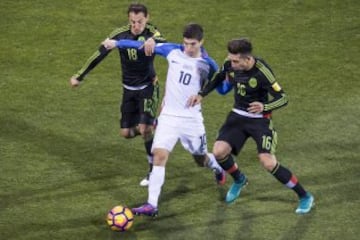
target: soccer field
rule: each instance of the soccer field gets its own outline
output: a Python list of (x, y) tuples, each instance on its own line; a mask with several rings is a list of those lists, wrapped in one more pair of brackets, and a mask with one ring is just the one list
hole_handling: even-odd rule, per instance
[[(225, 186), (216, 186), (212, 172), (197, 167), (190, 155), (179, 145), (171, 155), (166, 170), (166, 179), (160, 200), (158, 218), (136, 217), (131, 229), (124, 233), (111, 232), (105, 221), (107, 211), (116, 205), (137, 206), (147, 200), (147, 189), (139, 186), (139, 181), (146, 175), (147, 163), (142, 138), (127, 140), (118, 136), (119, 101), (122, 93), (119, 59), (116, 51), (90, 73), (78, 89), (70, 89), (69, 80), (97, 48), (100, 42), (115, 28), (127, 22), (127, 5), (133, 1), (88, 1), (2, 0), (0, 4), (0, 79), (0, 240), (31, 240), (134, 239), (141, 240), (160, 239), (229, 240), (296, 239), (317, 240), (340, 239), (360, 239), (360, 179), (360, 19), (360, 2), (356, 0), (263, 0), (212, 0), (208, 1), (192, 0), (167, 1), (153, 0), (140, 1), (149, 7), (151, 20), (170, 42), (181, 42), (183, 25), (192, 22), (203, 24), (205, 31), (205, 48), (220, 66), (226, 56), (226, 45), (228, 40), (242, 36), (249, 37), (254, 45), (254, 54), (267, 60), (290, 100), (288, 106), (273, 113), (274, 123), (279, 135), (277, 154), (279, 161), (293, 171), (304, 186), (314, 194), (316, 206), (311, 213), (301, 216), (294, 214), (297, 203), (297, 196), (279, 183), (261, 167), (257, 159), (255, 144), (250, 139), (237, 159), (237, 163), (249, 178), (249, 183), (237, 201), (230, 205), (224, 203), (225, 195), (232, 181), (230, 175)], [(210, 151), (218, 131), (233, 103), (232, 94), (221, 96), (214, 92), (205, 99), (203, 109)], [(168, 64), (164, 59), (157, 58), (156, 65), (162, 90)]]

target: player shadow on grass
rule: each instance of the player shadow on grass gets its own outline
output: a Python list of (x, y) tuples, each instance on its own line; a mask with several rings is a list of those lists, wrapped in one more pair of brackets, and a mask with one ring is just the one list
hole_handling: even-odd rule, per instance
[[(276, 214), (276, 210), (273, 210), (261, 213), (255, 213), (248, 204), (246, 200), (241, 203), (234, 203), (234, 207), (227, 207), (221, 212), (222, 216), (225, 220), (224, 222), (226, 225), (226, 221), (230, 221), (238, 223), (238, 227), (234, 228), (234, 232), (227, 234), (231, 235), (225, 238), (228, 239), (252, 239), (253, 234), (258, 230), (253, 228), (258, 220), (257, 219)], [(226, 213), (236, 211), (238, 215), (238, 219), (231, 219)], [(221, 233), (220, 236), (221, 238)]]
[[(214, 212), (209, 213), (212, 217), (208, 224), (209, 227), (204, 231), (203, 235), (209, 237), (204, 237), (204, 239), (259, 239), (258, 230), (254, 229), (259, 219), (269, 216), (274, 216), (274, 221), (276, 221), (276, 216), (285, 214), (288, 215), (293, 214), (294, 222), (290, 222), (289, 225), (294, 225), (293, 227), (289, 227), (287, 231), (283, 234), (281, 239), (303, 239), (311, 224), (310, 220), (314, 218), (316, 210), (305, 216), (295, 214), (294, 210), (298, 202), (297, 197), (290, 194), (288, 197), (285, 193), (280, 196), (277, 191), (269, 191), (270, 187), (266, 186), (261, 190), (255, 189), (251, 189), (251, 185), (243, 189), (239, 199), (230, 204), (225, 203), (216, 207), (210, 207)], [(249, 203), (253, 201), (260, 201), (260, 204), (268, 205), (272, 202), (277, 203), (285, 203), (279, 205), (294, 205), (294, 208), (278, 209), (280, 208), (265, 208), (265, 210), (254, 209)], [(227, 232), (217, 231), (217, 228), (211, 227), (214, 226), (221, 227), (222, 224), (226, 225), (229, 221), (234, 223), (238, 223), (238, 227), (234, 228), (234, 232)], [(239, 217), (230, 216), (235, 210)], [(294, 232), (296, 232), (296, 238), (293, 237)], [(280, 185), (279, 192), (283, 190)]]
[[(211, 209), (213, 210), (208, 212), (211, 217), (209, 221), (205, 225), (209, 226), (203, 232), (203, 239), (255, 239), (270, 239), (270, 236), (262, 235), (256, 227), (259, 221), (273, 216), (272, 222), (276, 225), (276, 219), (281, 217), (283, 215), (288, 215), (292, 214), (293, 223), (292, 221), (287, 224), (292, 225), (285, 233), (281, 235), (279, 239), (303, 239), (311, 225), (312, 225), (311, 220), (315, 217), (314, 213), (302, 216), (303, 215), (296, 215), (293, 211), (274, 209), (276, 208), (267, 208), (264, 210), (258, 210), (248, 203), (255, 200), (244, 194), (241, 199), (239, 199), (230, 205), (228, 204), (220, 205)], [(238, 226), (232, 229), (234, 230), (229, 232), (218, 231), (218, 228), (222, 228), (223, 224), (225, 229), (227, 224), (235, 224)]]
[[(197, 206), (193, 205), (189, 206), (186, 210), (177, 211), (172, 214), (164, 214), (160, 213), (160, 216), (154, 219), (146, 217), (142, 217), (139, 224), (135, 225), (136, 231), (146, 231), (150, 230), (155, 233), (159, 232), (159, 238), (166, 239), (167, 234), (180, 233), (184, 231), (191, 231), (192, 228), (200, 229), (204, 229), (199, 239), (259, 239), (259, 233), (255, 226), (263, 218), (274, 217), (274, 221), (279, 217), (286, 215), (292, 215), (293, 221), (288, 222), (288, 226), (282, 226), (287, 229), (280, 237), (283, 239), (304, 239), (311, 224), (311, 220), (315, 217), (314, 212), (303, 216), (295, 214), (294, 210), (297, 204), (297, 198), (291, 192), (278, 195), (285, 190), (279, 185), (279, 190), (269, 190), (273, 183), (263, 186), (259, 184), (256, 189), (252, 189), (247, 186), (242, 193), (241, 197), (231, 204), (226, 204), (222, 198), (220, 202), (215, 200), (204, 203), (208, 205), (209, 221), (205, 221), (196, 225), (177, 220), (179, 216), (196, 210)], [(189, 176), (178, 176), (181, 180), (173, 191), (165, 192), (163, 201), (170, 205), (172, 199), (181, 196), (186, 197), (194, 191), (205, 188), (204, 192), (211, 191), (211, 185), (206, 181), (203, 183), (195, 183), (192, 187), (188, 187)], [(261, 204), (268, 205), (272, 202), (289, 207), (279, 208), (266, 208), (262, 210), (255, 209), (250, 202), (259, 200)], [(238, 224), (238, 227), (234, 228), (234, 232), (228, 232), (218, 231), (218, 228), (230, 222)], [(223, 186), (218, 189), (221, 197), (225, 194), (228, 186)], [(235, 210), (237, 215), (231, 215)], [(294, 204), (294, 209), (289, 206)], [(174, 221), (170, 225), (169, 221)], [(292, 235), (296, 232), (296, 236)]]
[[(205, 174), (211, 174), (211, 180), (205, 179), (201, 182), (194, 180), (194, 175), (191, 171), (186, 174), (171, 176), (171, 179), (167, 179), (168, 184), (164, 186), (162, 195), (160, 201), (159, 215), (157, 217), (139, 216), (135, 216), (135, 219), (133, 228), (138, 232), (151, 230), (152, 234), (158, 234), (158, 239), (173, 239), (174, 235), (178, 236), (181, 240), (181, 234), (191, 231), (194, 226), (193, 224), (184, 223), (181, 219), (187, 214), (190, 214), (197, 211), (198, 205), (193, 204), (181, 209), (173, 207), (173, 200), (181, 201), (182, 197), (187, 199), (184, 201), (190, 201), (197, 194), (203, 195), (209, 191), (213, 191), (217, 187), (214, 179), (212, 179), (212, 172), (205, 169), (199, 169), (199, 171), (205, 171)], [(213, 201), (207, 197), (209, 203), (216, 203), (216, 197)], [(196, 227), (206, 227), (205, 223), (201, 225), (197, 224)], [(194, 171), (198, 173), (197, 170)]]
[[(210, 174), (210, 176), (203, 176), (203, 181), (194, 181), (194, 173), (190, 172), (176, 176), (172, 176), (171, 181), (176, 181), (176, 187), (169, 191), (165, 188), (160, 202), (161, 206), (158, 217), (154, 218), (145, 216), (137, 217), (134, 226), (137, 232), (142, 231), (149, 231), (150, 228), (153, 233), (159, 233), (159, 239), (171, 239), (175, 235), (182, 239), (181, 236), (184, 232), (194, 231), (198, 228), (206, 228), (207, 230), (202, 236), (194, 236), (194, 239), (224, 239), (224, 234), (213, 227), (232, 219), (221, 218), (228, 207), (224, 200), (227, 190), (227, 186), (218, 186), (213, 178), (212, 172), (200, 168), (199, 171), (206, 171), (202, 174)], [(210, 216), (211, 221), (193, 224), (185, 222), (181, 219), (187, 214), (198, 211), (198, 207), (196, 204), (192, 204), (183, 209), (177, 209), (171, 208), (170, 212), (166, 208), (171, 207), (173, 198), (180, 202), (182, 198), (187, 198), (186, 201), (190, 201), (194, 197), (193, 194), (207, 195), (207, 193), (212, 191), (218, 191), (219, 197), (214, 197), (214, 199), (206, 198), (207, 201), (203, 204), (209, 207), (207, 211), (212, 211), (209, 209), (217, 209), (218, 213)], [(220, 205), (218, 208), (215, 206)]]
[[(109, 239), (109, 235), (113, 239), (137, 239), (136, 232), (132, 231), (124, 232), (116, 232), (109, 230), (109, 228), (105, 223), (105, 217), (100, 219), (98, 215), (93, 215), (89, 214), (89, 215), (83, 217), (75, 218), (68, 218), (64, 220), (59, 220), (55, 218), (50, 219), (46, 218), (43, 219), (42, 223), (20, 222), (16, 223), (20, 231), (17, 232), (15, 236), (13, 232), (11, 232), (8, 237), (7, 234), (2, 233), (2, 239), (17, 239), (17, 236), (20, 234), (22, 239), (27, 239), (27, 235), (35, 234), (35, 236), (42, 236), (47, 239), (51, 239), (51, 236), (60, 236), (62, 231), (65, 234), (73, 230), (85, 228), (95, 228), (99, 231), (92, 231), (92, 236), (88, 239)], [(88, 232), (79, 230), (78, 232), (85, 235)], [(82, 239), (87, 236), (82, 236), (78, 239)], [(34, 239), (30, 237), (30, 235), (29, 238)]]
[(311, 213), (312, 214), (301, 215), (297, 216), (298, 218), (295, 223), (293, 227), (290, 228), (280, 236), (278, 237), (282, 237), (278, 239), (282, 240), (286, 240), (290, 239), (294, 240), (307, 239), (306, 237), (308, 230), (311, 226), (314, 218), (316, 214), (316, 208), (314, 208)]

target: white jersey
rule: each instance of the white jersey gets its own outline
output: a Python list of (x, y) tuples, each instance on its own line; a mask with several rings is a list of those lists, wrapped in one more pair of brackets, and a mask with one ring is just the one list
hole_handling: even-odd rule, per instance
[(183, 117), (201, 117), (201, 105), (199, 104), (193, 107), (187, 107), (187, 102), (190, 96), (195, 95), (200, 91), (202, 85), (206, 79), (201, 79), (208, 76), (209, 70), (209, 66), (203, 58), (192, 58), (183, 53), (179, 48), (170, 52), (167, 57), (169, 65), (167, 76), (164, 96), (161, 108), (161, 114)]
[[(202, 56), (198, 58), (191, 57), (185, 54), (182, 45), (169, 43), (163, 43), (155, 45), (155, 53), (167, 58), (169, 64), (164, 95), (162, 105), (162, 109), (158, 121), (153, 142), (152, 149), (165, 149), (171, 152), (179, 139), (184, 148), (194, 155), (203, 155), (207, 153), (207, 147), (205, 129), (203, 122), (203, 118), (200, 104), (193, 107), (187, 107), (187, 102), (190, 96), (196, 95), (207, 81), (211, 79), (214, 74), (217, 70), (217, 65), (211, 58), (207, 56), (206, 52), (202, 48)], [(116, 43), (118, 47), (133, 47), (137, 48), (141, 46), (141, 42), (129, 40), (120, 40)]]
[[(210, 80), (218, 68), (214, 60), (208, 56), (204, 49), (201, 49), (202, 53), (202, 57), (194, 58), (189, 56), (184, 53), (183, 47), (181, 44), (167, 43), (160, 43), (155, 45), (155, 54), (161, 55), (167, 59), (169, 65), (168, 68), (164, 97), (163, 97), (161, 113), (166, 115), (190, 118), (202, 118), (201, 109), (201, 105), (199, 104), (192, 107), (187, 107), (187, 102), (190, 96), (198, 94), (198, 93), (207, 81)], [(117, 42), (117, 47), (132, 47), (137, 48), (143, 44), (138, 41), (126, 40), (121, 40)]]
[(196, 58), (192, 57), (185, 54), (181, 45), (168, 43), (161, 44), (157, 44), (154, 52), (166, 57), (169, 65), (168, 69), (164, 96), (162, 101), (161, 114), (190, 118), (198, 118), (202, 120), (201, 105), (199, 104), (192, 107), (188, 107), (187, 104), (188, 99), (192, 96), (198, 94), (202, 87), (212, 76), (217, 69), (215, 62), (204, 54), (201, 54), (204, 56)]

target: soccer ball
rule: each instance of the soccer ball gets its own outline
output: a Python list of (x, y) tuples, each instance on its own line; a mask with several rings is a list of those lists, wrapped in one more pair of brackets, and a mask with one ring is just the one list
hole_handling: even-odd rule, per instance
[(134, 218), (132, 211), (127, 207), (119, 205), (111, 209), (108, 214), (106, 219), (107, 223), (113, 231), (119, 231), (121, 232), (126, 231), (131, 228)]

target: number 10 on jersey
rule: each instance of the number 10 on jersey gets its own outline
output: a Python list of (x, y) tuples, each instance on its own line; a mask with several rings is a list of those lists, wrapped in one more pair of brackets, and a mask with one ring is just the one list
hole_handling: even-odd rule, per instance
[(180, 74), (179, 83), (186, 85), (190, 85), (189, 84), (191, 80), (191, 76), (192, 78), (191, 74), (187, 73), (183, 72), (185, 71), (180, 71)]

